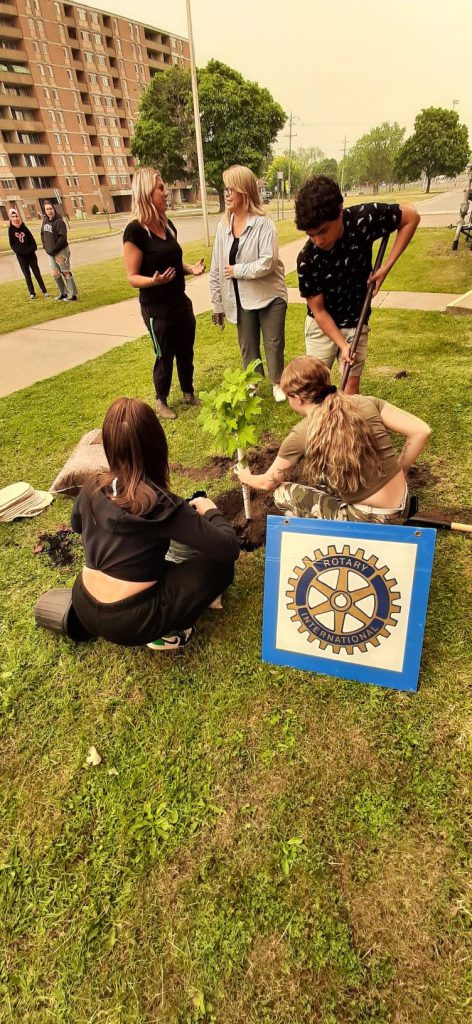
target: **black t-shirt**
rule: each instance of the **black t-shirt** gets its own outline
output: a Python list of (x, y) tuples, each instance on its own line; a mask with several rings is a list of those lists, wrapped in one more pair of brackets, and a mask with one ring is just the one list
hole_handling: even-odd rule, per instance
[[(235, 265), (239, 246), (239, 237), (233, 236), (233, 240), (230, 251), (229, 256), (229, 265)], [(234, 288), (236, 299), (237, 304), (240, 305), (239, 287), (237, 279), (233, 277), (232, 280)]]
[(123, 242), (130, 242), (144, 254), (139, 272), (143, 276), (151, 278), (156, 271), (161, 274), (171, 266), (177, 271), (175, 277), (170, 283), (148, 288), (139, 289), (139, 298), (141, 305), (154, 315), (170, 319), (182, 313), (182, 301), (185, 295), (185, 277), (183, 269), (183, 252), (177, 241), (177, 233), (173, 224), (169, 219), (165, 240), (156, 235), (140, 224), (138, 220), (133, 220), (126, 226), (123, 236)]
[[(399, 204), (369, 203), (343, 209), (344, 233), (330, 251), (323, 251), (309, 239), (299, 254), (297, 261), (300, 294), (306, 299), (322, 293), (326, 310), (333, 318), (338, 327), (356, 327), (367, 290), (367, 281), (372, 269), (372, 246), (374, 241), (382, 236), (398, 229), (401, 221), (401, 210)], [(308, 315), (314, 316), (309, 308)]]

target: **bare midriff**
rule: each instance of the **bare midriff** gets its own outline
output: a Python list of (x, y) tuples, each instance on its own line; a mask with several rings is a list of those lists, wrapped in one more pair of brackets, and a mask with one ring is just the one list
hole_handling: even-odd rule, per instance
[(82, 573), (82, 581), (87, 591), (93, 599), (101, 603), (110, 604), (133, 596), (154, 586), (157, 581), (137, 582), (125, 581), (108, 575), (98, 570), (84, 566)]
[(373, 506), (380, 508), (397, 508), (402, 505), (405, 494), (405, 474), (401, 469), (396, 475), (381, 488), (377, 491), (357, 504)]

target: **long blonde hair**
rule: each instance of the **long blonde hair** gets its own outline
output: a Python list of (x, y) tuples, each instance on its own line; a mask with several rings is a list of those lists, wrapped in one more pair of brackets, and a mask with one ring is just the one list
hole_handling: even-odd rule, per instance
[(160, 222), (164, 227), (169, 228), (167, 217), (158, 214), (151, 199), (152, 193), (157, 183), (163, 180), (158, 168), (146, 167), (138, 167), (134, 172), (132, 183), (132, 218), (138, 220), (144, 227), (148, 227), (153, 222)]
[[(245, 215), (268, 216), (262, 207), (256, 178), (254, 174), (248, 167), (241, 165), (232, 165), (223, 172), (223, 181), (225, 186), (232, 188), (242, 195), (243, 201)], [(230, 215), (227, 210), (226, 215), (227, 221), (230, 222)]]
[(291, 361), (282, 374), (280, 385), (287, 396), (296, 396), (309, 403), (315, 403), (313, 410), (309, 413), (304, 468), (307, 483), (313, 487), (325, 482), (336, 495), (354, 494), (374, 476), (380, 475), (382, 466), (381, 456), (376, 444), (373, 431), (356, 407), (356, 401), (336, 389), (331, 383), (328, 368), (314, 356), (300, 356)]

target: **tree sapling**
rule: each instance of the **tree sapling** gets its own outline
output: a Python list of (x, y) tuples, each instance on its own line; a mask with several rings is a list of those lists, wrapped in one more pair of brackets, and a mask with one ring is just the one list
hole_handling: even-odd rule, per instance
[[(202, 405), (199, 418), (204, 430), (213, 436), (217, 445), (225, 450), (230, 458), (237, 451), (239, 465), (246, 465), (246, 451), (248, 446), (256, 443), (258, 435), (257, 421), (261, 413), (261, 399), (255, 392), (255, 387), (262, 377), (255, 371), (260, 362), (254, 359), (245, 370), (225, 370), (220, 388), (200, 394)], [(247, 520), (251, 519), (251, 503), (249, 487), (242, 485), (244, 509)]]

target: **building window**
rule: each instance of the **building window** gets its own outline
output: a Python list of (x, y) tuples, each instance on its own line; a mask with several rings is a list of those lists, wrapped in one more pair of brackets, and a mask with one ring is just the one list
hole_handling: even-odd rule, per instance
[(122, 45), (120, 40), (118, 39), (116, 39), (115, 44), (116, 42), (116, 46), (117, 52), (121, 55), (122, 53)]
[(48, 88), (47, 87), (43, 87), (43, 91), (45, 98), (48, 102), (49, 104), (50, 100), (50, 92)]
[(58, 28), (59, 32), (59, 36), (62, 43), (66, 42), (65, 41), (65, 33), (62, 24), (59, 24)]
[(112, 141), (115, 148), (119, 148), (121, 144), (121, 139), (118, 137), (113, 137)]
[(47, 69), (48, 73), (48, 75), (51, 81), (54, 81), (54, 72), (53, 67), (49, 65)]
[(97, 61), (100, 66), (106, 66), (106, 58), (102, 55), (97, 55)]
[(53, 123), (56, 123), (56, 116), (55, 111), (51, 109), (49, 112), (50, 118)]
[(43, 65), (39, 64), (38, 66), (40, 74), (43, 77), (45, 77), (45, 71)]
[(69, 50), (67, 47), (63, 47), (64, 58), (66, 63), (70, 63), (70, 57)]
[(71, 187), (71, 181), (70, 177), (66, 176), (65, 180), (68, 187)]
[(91, 23), (95, 25), (99, 25), (99, 18), (97, 13), (93, 11), (90, 13)]
[(101, 116), (98, 116), (97, 120), (100, 127), (105, 127), (106, 125), (106, 121), (104, 117), (100, 115)]
[(61, 12), (60, 5), (58, 2), (54, 2), (55, 12), (56, 12), (56, 16), (59, 20), (61, 17)]
[(78, 16), (80, 21), (85, 22), (86, 22), (87, 19), (85, 10), (78, 8)]
[[(55, 136), (56, 144), (59, 146), (61, 146), (61, 136), (58, 134), (56, 132), (54, 138)], [(65, 163), (65, 159), (63, 156), (63, 160)]]
[(52, 96), (54, 101), (58, 104), (59, 102), (59, 95), (57, 90), (56, 89), (52, 89)]
[(113, 101), (112, 97), (106, 96), (104, 99), (106, 107), (111, 108), (113, 107)]
[(111, 175), (113, 176), (110, 176), (110, 181), (112, 185), (116, 185), (117, 181), (117, 179), (115, 175)]
[(110, 141), (108, 137), (107, 136), (103, 136), (102, 140), (104, 148), (110, 148)]
[(43, 55), (46, 60), (49, 60), (49, 54), (48, 47), (47, 43), (43, 42), (41, 45), (42, 47)]
[(13, 189), (15, 184), (15, 179), (12, 179), (8, 178), (6, 179), (0, 179), (0, 184), (2, 188), (6, 190)]
[[(63, 165), (66, 166), (67, 166), (67, 161), (65, 156), (63, 155), (61, 155), (61, 160)], [(59, 139), (60, 142), (60, 137), (56, 136), (56, 139)]]
[(110, 87), (110, 81), (108, 77), (104, 76), (102, 76), (102, 81), (103, 87), (108, 88)]
[(103, 43), (101, 34), (94, 33), (94, 39), (97, 46), (103, 47)]
[(90, 177), (91, 179), (91, 183), (93, 187), (96, 187), (97, 182), (96, 179), (95, 175), (91, 175)]
[(67, 75), (70, 81), (73, 81), (73, 73), (71, 69), (69, 67), (67, 70)]
[(120, 180), (121, 184), (125, 184), (125, 186), (128, 182), (128, 180), (127, 175), (120, 175)]
[(89, 44), (90, 42), (90, 32), (81, 30), (81, 35), (83, 42)]
[(28, 24), (30, 31), (32, 37), (36, 36), (36, 28), (35, 24), (34, 19), (30, 18), (28, 18)]

